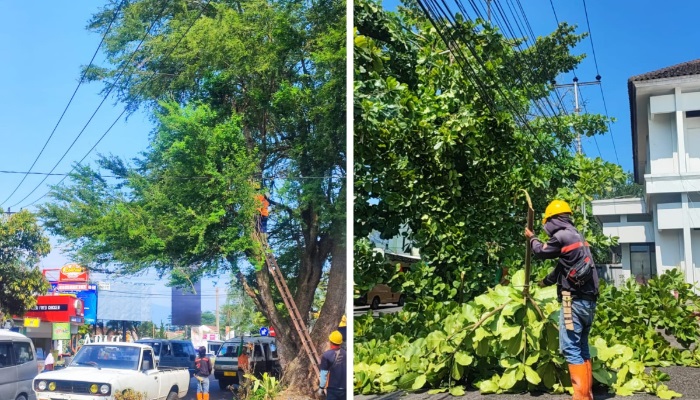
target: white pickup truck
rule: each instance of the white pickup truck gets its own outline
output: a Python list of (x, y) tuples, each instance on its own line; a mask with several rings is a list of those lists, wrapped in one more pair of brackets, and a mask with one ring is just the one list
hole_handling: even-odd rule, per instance
[(153, 350), (150, 346), (134, 343), (103, 342), (83, 345), (68, 366), (60, 370), (44, 372), (36, 376), (33, 381), (33, 387), (37, 400), (113, 400), (115, 395), (129, 389), (145, 394), (144, 400), (175, 400), (184, 398), (187, 394), (190, 380), (190, 375), (187, 368), (158, 369), (154, 362)]

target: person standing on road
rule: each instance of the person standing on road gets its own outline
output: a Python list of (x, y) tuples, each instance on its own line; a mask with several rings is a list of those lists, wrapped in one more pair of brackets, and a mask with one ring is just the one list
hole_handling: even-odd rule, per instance
[[(592, 385), (593, 381), (591, 360), (588, 339), (595, 312), (599, 289), (599, 280), (588, 244), (573, 224), (571, 218), (572, 210), (566, 202), (559, 200), (553, 200), (546, 209), (543, 221), (544, 229), (550, 238), (545, 245), (529, 229), (525, 228), (525, 235), (529, 240), (534, 257), (542, 259), (559, 259), (555, 269), (537, 284), (541, 287), (557, 284), (558, 299), (562, 305), (559, 323), (559, 341), (560, 350), (567, 360), (574, 393), (573, 400), (593, 400)], [(580, 275), (578, 271), (586, 271), (585, 275)]]
[(198, 356), (195, 361), (195, 377), (198, 381), (197, 390), (197, 400), (209, 400), (209, 386), (210, 384), (209, 377), (212, 371), (212, 365), (210, 359), (206, 355), (206, 348), (202, 345), (198, 350)]
[(346, 350), (340, 347), (343, 341), (341, 333), (336, 330), (329, 335), (330, 349), (322, 354), (320, 365), (320, 379), (318, 391), (320, 395), (326, 394), (326, 400), (341, 400), (346, 398)]
[(54, 370), (54, 362), (55, 364), (54, 358), (52, 353), (52, 349), (53, 348), (49, 347), (44, 363), (44, 370), (42, 371), (50, 371)]
[(249, 373), (250, 366), (250, 362), (248, 354), (248, 344), (244, 345), (241, 340), (240, 353), (237, 358), (238, 373), (238, 377), (239, 385), (242, 386), (245, 380), (245, 374)]

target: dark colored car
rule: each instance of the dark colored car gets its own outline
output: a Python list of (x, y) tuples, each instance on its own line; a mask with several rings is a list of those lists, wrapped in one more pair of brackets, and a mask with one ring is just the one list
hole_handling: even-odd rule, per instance
[(188, 368), (192, 377), (195, 371), (195, 364), (196, 352), (191, 341), (187, 340), (150, 339), (149, 339), (140, 339), (135, 342), (149, 345), (153, 348), (156, 362), (159, 367), (181, 367)]

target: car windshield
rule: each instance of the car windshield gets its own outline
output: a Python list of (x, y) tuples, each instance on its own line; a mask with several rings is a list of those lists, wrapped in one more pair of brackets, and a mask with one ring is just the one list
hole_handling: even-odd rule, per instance
[(77, 353), (71, 363), (71, 366), (103, 368), (122, 369), (127, 369), (136, 370), (138, 367), (140, 352), (140, 347), (132, 346), (116, 346), (105, 344), (103, 345), (87, 345), (82, 347)]
[(238, 343), (234, 344), (230, 343), (226, 343), (219, 349), (218, 356), (229, 357), (236, 357), (238, 354)]

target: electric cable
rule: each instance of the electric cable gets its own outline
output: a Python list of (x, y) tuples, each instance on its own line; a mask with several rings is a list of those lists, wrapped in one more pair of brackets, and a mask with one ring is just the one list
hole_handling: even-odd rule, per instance
[[(153, 28), (160, 19), (167, 6), (167, 2), (165, 2), (157, 17), (153, 20), (151, 24), (135, 49), (132, 53), (129, 59), (119, 71), (104, 97), (76, 137), (68, 148), (61, 157), (55, 164), (49, 172), (53, 172), (58, 166), (82, 135), (103, 104), (107, 99), (121, 77), (143, 43), (150, 33)], [(21, 203), (34, 193), (46, 180), (49, 176), (45, 176), (27, 195), (10, 207), (13, 207)], [(126, 82), (128, 82), (133, 75), (130, 75)], [(118, 119), (124, 114), (125, 113), (121, 113)], [(108, 128), (111, 129), (113, 125)]]
[(43, 145), (39, 153), (34, 160), (28, 171), (7, 198), (0, 203), (0, 207), (12, 197), (16, 192), (31, 172), (46, 148), (49, 142), (53, 136), (71, 104), (74, 99), (77, 92), (84, 81), (86, 75), (93, 63), (98, 53), (104, 42), (107, 35), (111, 29), (112, 25), (118, 16), (124, 1), (122, 1), (114, 11), (114, 15), (100, 41), (87, 67), (83, 72), (78, 83), (69, 100), (53, 129), (51, 133)]

